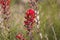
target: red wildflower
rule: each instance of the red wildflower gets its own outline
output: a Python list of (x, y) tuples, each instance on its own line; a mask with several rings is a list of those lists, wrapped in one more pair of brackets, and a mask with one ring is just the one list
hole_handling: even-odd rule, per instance
[(30, 10), (27, 10), (25, 17), (26, 21), (24, 21), (25, 26), (27, 26), (27, 30), (30, 31), (32, 29), (33, 25), (33, 24), (35, 21), (34, 22), (35, 16), (35, 11), (32, 9), (28, 9)]
[(20, 33), (15, 37), (21, 40), (25, 40), (23, 36), (24, 35)]
[(32, 22), (33, 19), (34, 21), (35, 15), (35, 11), (32, 9), (28, 9), (30, 10), (27, 10), (25, 18), (26, 19)]
[(21, 39), (22, 34), (19, 33), (16, 37), (16, 38)]

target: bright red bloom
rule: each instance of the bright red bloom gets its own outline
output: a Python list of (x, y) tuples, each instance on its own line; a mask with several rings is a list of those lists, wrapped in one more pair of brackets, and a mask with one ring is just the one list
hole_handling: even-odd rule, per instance
[(35, 11), (33, 9), (29, 9), (28, 11), (27, 9), (26, 16), (29, 17), (30, 16), (34, 18), (35, 16)]
[(30, 10), (27, 10), (25, 18), (26, 19), (32, 22), (33, 22), (33, 21), (35, 17), (35, 11), (32, 9), (28, 9)]
[(32, 9), (28, 9), (30, 10), (27, 10), (25, 17), (26, 21), (24, 21), (24, 25), (27, 26), (27, 30), (29, 31), (33, 28), (33, 24), (35, 21), (34, 22), (35, 16), (35, 11)]

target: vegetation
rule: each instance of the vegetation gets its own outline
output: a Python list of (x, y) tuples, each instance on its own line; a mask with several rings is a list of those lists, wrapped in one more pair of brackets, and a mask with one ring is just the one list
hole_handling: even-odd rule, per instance
[[(41, 34), (42, 32), (42, 39), (41, 38), (39, 35), (39, 33), (37, 33), (36, 25), (33, 29), (33, 40), (55, 40), (60, 40), (60, 8), (58, 2), (57, 4), (57, 0), (44, 0), (46, 1), (42, 1), (38, 2), (38, 5), (37, 5), (39, 9), (40, 13), (40, 30), (39, 28), (40, 32)], [(22, 5), (26, 8), (23, 10), (22, 9), (23, 13), (18, 12), (22, 10), (19, 10), (20, 6), (18, 5), (17, 7), (16, 2), (15, 0), (11, 0), (11, 6), (10, 11), (11, 9), (11, 14), (9, 15), (11, 15), (9, 19), (9, 22), (8, 22), (10, 26), (9, 31), (7, 35), (1, 33), (5, 30), (1, 31), (2, 30), (0, 27), (0, 40), (20, 40), (16, 38), (16, 35), (21, 32), (27, 40), (29, 40), (29, 35), (28, 37), (26, 33), (28, 32), (25, 30), (24, 23), (24, 15), (27, 8), (28, 10), (28, 6), (26, 2), (26, 5)]]

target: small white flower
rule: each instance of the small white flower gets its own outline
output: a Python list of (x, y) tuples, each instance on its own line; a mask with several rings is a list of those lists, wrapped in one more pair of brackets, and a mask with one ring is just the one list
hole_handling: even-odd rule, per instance
[(38, 23), (40, 24), (40, 20)]
[(35, 12), (36, 13), (37, 13), (36, 9)]
[(39, 11), (37, 11), (38, 16), (39, 15)]
[(37, 16), (37, 20), (39, 20), (39, 16)]
[(42, 36), (42, 33), (39, 34), (42, 40), (43, 37)]

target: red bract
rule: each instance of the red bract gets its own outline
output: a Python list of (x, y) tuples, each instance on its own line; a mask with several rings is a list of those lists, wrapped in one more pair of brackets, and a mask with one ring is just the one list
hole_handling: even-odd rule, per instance
[(34, 18), (30, 18), (29, 20), (30, 22), (34, 22)]
[(24, 21), (24, 24), (27, 25), (29, 24), (28, 21)]

